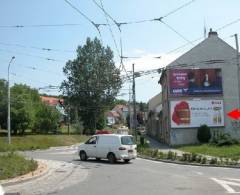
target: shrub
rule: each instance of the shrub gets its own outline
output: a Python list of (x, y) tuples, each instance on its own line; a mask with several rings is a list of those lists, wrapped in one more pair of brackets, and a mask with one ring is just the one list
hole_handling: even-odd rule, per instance
[(194, 162), (197, 160), (197, 154), (193, 153), (191, 155), (191, 160), (189, 161)]
[(154, 149), (153, 151), (152, 149), (151, 157), (153, 157), (153, 158), (158, 156), (158, 149)]
[(179, 160), (184, 161), (190, 161), (191, 157), (190, 159), (190, 154), (186, 153), (183, 153), (182, 156), (183, 157)]
[(158, 154), (158, 159), (163, 159), (165, 157), (164, 153), (160, 151)]
[(208, 163), (211, 164), (217, 164), (218, 161), (217, 158), (211, 158), (210, 162)]
[(173, 159), (174, 153), (172, 151), (168, 151), (167, 155), (167, 159)]
[(227, 146), (235, 144), (239, 144), (239, 141), (237, 139), (233, 139), (230, 135), (231, 134), (225, 133), (220, 133), (220, 134), (216, 136), (211, 140), (211, 144), (213, 144), (217, 146)]
[(202, 156), (201, 155), (197, 155), (196, 157), (196, 161), (197, 163), (201, 163)]
[(203, 125), (199, 127), (197, 133), (197, 137), (199, 141), (199, 142), (204, 143), (210, 142), (209, 141), (211, 137), (210, 129), (207, 125)]
[(206, 164), (207, 162), (207, 158), (206, 157), (202, 157), (201, 160), (201, 164)]

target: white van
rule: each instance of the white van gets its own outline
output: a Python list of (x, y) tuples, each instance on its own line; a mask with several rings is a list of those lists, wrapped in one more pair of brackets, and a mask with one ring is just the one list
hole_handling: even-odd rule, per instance
[(86, 161), (87, 159), (92, 157), (97, 159), (98, 160), (103, 159), (107, 159), (111, 162), (109, 163), (113, 163), (117, 160), (123, 160), (128, 163), (131, 159), (135, 159), (137, 155), (136, 148), (136, 146), (133, 141), (133, 137), (130, 135), (108, 134), (98, 134), (100, 135), (95, 135), (91, 137), (88, 141), (78, 147), (78, 151), (80, 158), (82, 161)]

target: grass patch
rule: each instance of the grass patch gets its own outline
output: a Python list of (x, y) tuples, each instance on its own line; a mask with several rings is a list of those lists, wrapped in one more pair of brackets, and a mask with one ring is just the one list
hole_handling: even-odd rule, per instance
[(179, 146), (175, 148), (181, 150), (185, 152), (202, 154), (207, 155), (219, 157), (230, 158), (236, 158), (240, 159), (240, 145), (222, 146), (221, 147), (207, 144), (203, 144), (201, 145), (197, 145), (183, 146)]
[(77, 143), (86, 141), (88, 138), (88, 136), (80, 135), (27, 135), (25, 136), (16, 136), (12, 137), (12, 141), (11, 145), (7, 144), (7, 138), (5, 137), (0, 137), (0, 152), (13, 151), (19, 150), (22, 151), (27, 150), (42, 149), (46, 149), (50, 147), (59, 146), (63, 146), (72, 145)]
[(0, 155), (0, 180), (8, 179), (9, 178), (13, 178), (18, 176), (23, 175), (35, 170), (37, 167), (37, 162), (33, 160), (28, 160), (24, 158), (24, 157), (14, 153), (10, 153), (6, 154)]

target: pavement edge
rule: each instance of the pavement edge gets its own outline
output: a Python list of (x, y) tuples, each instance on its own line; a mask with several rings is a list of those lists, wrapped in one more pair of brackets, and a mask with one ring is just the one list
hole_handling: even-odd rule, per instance
[(161, 162), (166, 163), (168, 163), (182, 165), (196, 166), (205, 167), (210, 167), (225, 168), (229, 168), (240, 169), (240, 167), (238, 166), (223, 165), (205, 164), (191, 163), (178, 161), (174, 161), (163, 159), (158, 159), (146, 156), (140, 155), (138, 155), (138, 158), (149, 160)]
[(24, 175), (18, 176), (17, 177), (5, 180), (0, 180), (0, 185), (2, 185), (4, 187), (14, 185), (25, 182), (36, 179), (45, 175), (49, 172), (49, 168), (48, 168), (47, 164), (40, 160), (34, 160), (38, 162), (38, 167), (35, 171), (31, 172), (28, 173)]

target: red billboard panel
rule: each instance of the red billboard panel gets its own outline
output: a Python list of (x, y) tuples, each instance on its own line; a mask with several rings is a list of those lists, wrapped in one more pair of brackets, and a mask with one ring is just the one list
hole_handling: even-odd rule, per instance
[(222, 84), (222, 74), (221, 69), (171, 69), (170, 72), (170, 94), (174, 96), (184, 96), (195, 95), (214, 94), (221, 94), (223, 93)]

